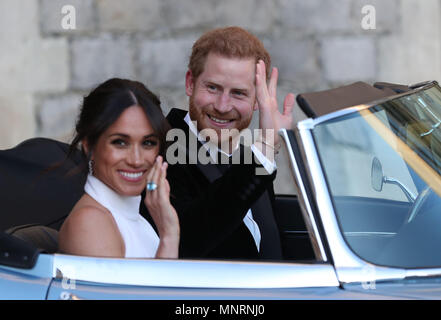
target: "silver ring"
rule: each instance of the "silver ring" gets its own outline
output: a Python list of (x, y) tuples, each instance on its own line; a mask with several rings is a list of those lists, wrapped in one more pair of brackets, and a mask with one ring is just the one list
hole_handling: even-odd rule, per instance
[(147, 185), (147, 191), (153, 191), (157, 188), (157, 184), (156, 184), (153, 182), (148, 182)]

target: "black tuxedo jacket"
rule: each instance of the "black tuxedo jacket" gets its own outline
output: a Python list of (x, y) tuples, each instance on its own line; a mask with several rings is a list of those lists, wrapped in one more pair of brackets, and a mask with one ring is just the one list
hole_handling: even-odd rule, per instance
[[(282, 258), (280, 237), (273, 213), (272, 206), (274, 197), (273, 183), (276, 173), (269, 175), (256, 175), (256, 168), (261, 166), (254, 161), (250, 164), (232, 164), (223, 175), (217, 164), (189, 164), (190, 157), (195, 157), (194, 149), (189, 151), (189, 137), (196, 139), (183, 119), (187, 111), (176, 109), (172, 109), (166, 118), (173, 128), (182, 129), (185, 134), (185, 163), (169, 163), (167, 175), (171, 190), (171, 202), (178, 214), (181, 228), (180, 257), (187, 258), (246, 259), (272, 259), (277, 260)], [(260, 252), (258, 252), (253, 237), (243, 221), (244, 217), (251, 207), (254, 220), (258, 223), (261, 234)], [(198, 143), (197, 150), (202, 146)]]

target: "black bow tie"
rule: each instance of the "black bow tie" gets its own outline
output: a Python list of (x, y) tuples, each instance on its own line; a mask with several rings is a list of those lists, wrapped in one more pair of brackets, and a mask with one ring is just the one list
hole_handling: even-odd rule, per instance
[(217, 156), (217, 162), (216, 166), (218, 167), (222, 174), (224, 174), (228, 169), (231, 165), (231, 157), (227, 155), (222, 152), (218, 151)]

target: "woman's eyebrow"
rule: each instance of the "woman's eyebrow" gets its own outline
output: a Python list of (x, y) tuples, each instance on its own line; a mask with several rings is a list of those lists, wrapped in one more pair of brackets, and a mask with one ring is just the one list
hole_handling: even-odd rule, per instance
[(158, 138), (158, 135), (156, 133), (153, 133), (149, 134), (143, 137), (146, 138), (152, 138), (150, 137)]
[[(130, 138), (130, 135), (122, 133), (114, 133), (107, 136), (110, 138), (116, 136), (126, 138)], [(144, 136), (143, 138), (149, 138), (153, 137), (157, 138), (158, 137), (156, 133), (151, 133), (149, 134)]]
[(128, 134), (118, 133), (115, 133), (108, 135), (108, 138), (111, 138), (116, 136), (117, 137), (129, 138), (130, 136)]

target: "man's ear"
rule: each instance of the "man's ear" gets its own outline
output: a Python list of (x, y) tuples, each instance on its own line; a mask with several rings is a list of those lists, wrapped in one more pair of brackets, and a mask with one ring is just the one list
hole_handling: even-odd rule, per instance
[(186, 74), (185, 81), (185, 90), (188, 97), (189, 95), (189, 97), (193, 95), (194, 85), (194, 79), (191, 71), (189, 69)]

